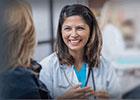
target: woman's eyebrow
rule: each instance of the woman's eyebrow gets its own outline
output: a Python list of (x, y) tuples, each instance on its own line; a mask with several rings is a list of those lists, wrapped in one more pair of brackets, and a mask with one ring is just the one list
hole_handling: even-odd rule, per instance
[(75, 26), (67, 25), (63, 25), (63, 27), (85, 27), (85, 25), (84, 24), (80, 24), (78, 25), (73, 25)]

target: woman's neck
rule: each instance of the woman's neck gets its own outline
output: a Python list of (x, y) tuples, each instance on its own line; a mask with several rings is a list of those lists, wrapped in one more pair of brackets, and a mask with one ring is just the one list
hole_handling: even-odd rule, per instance
[(81, 51), (73, 52), (71, 50), (70, 54), (73, 56), (74, 60), (74, 65), (78, 71), (79, 70), (80, 70), (82, 66), (83, 62), (83, 51), (79, 52)]

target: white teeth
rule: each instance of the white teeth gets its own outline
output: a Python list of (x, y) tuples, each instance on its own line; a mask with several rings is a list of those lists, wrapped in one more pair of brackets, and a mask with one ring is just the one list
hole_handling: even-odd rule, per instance
[(80, 40), (70, 40), (70, 43), (73, 45), (77, 45), (78, 44)]

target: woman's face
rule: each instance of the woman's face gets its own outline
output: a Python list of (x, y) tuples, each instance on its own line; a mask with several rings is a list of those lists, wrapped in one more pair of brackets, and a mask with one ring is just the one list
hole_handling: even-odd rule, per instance
[(84, 46), (85, 46), (87, 42), (89, 37), (90, 31), (89, 27), (83, 19), (82, 17), (78, 16), (69, 16), (71, 17), (67, 17), (64, 22), (62, 26), (62, 31), (61, 29), (62, 35), (62, 39), (63, 37), (64, 42), (70, 51), (80, 51), (78, 50), (82, 51), (84, 50)]

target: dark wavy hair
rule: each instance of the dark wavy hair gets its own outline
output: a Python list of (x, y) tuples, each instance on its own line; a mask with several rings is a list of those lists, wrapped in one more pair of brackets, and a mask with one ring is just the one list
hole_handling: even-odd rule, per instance
[(99, 63), (101, 51), (102, 45), (102, 37), (101, 32), (100, 30), (94, 14), (93, 13), (89, 8), (83, 5), (79, 4), (74, 4), (72, 5), (66, 5), (66, 6), (62, 8), (59, 19), (58, 27), (57, 32), (57, 36), (55, 50), (57, 54), (59, 60), (61, 64), (65, 64), (70, 65), (74, 64), (74, 58), (70, 54), (68, 50), (68, 48), (65, 44), (63, 40), (61, 30), (62, 30), (62, 26), (66, 18), (68, 17), (77, 15), (83, 18), (88, 26), (89, 26), (90, 30), (90, 34), (89, 39), (87, 43), (84, 48), (84, 61), (88, 64), (90, 68), (96, 66), (97, 68)]

